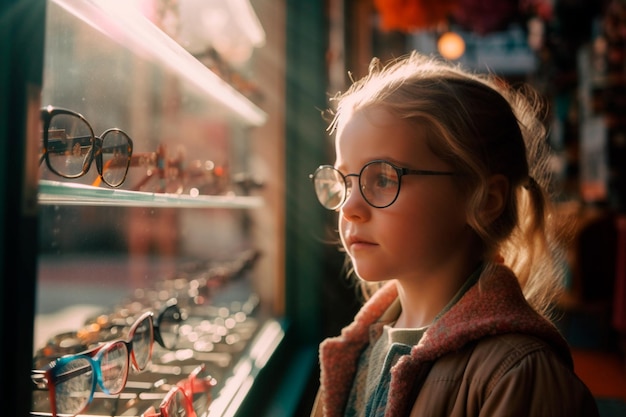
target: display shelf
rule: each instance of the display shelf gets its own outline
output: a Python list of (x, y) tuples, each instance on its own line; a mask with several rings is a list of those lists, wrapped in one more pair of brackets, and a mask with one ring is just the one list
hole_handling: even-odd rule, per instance
[(195, 196), (179, 194), (144, 192), (95, 187), (87, 185), (72, 183), (67, 183), (45, 180), (39, 180), (39, 204), (46, 205), (102, 206), (133, 207), (160, 207), (193, 208), (220, 208), (243, 209), (257, 208), (263, 206), (263, 198), (254, 196), (216, 195), (203, 195)]
[(141, 12), (139, 1), (83, 0), (52, 0), (57, 4), (83, 21), (125, 47), (140, 55), (153, 60), (176, 73), (201, 92), (206, 94), (230, 112), (238, 116), (242, 122), (252, 126), (261, 126), (267, 121), (267, 114), (229, 84), (201, 63), (179, 44), (146, 18)]
[[(220, 385), (220, 389), (213, 392), (213, 400), (208, 410), (207, 417), (221, 417), (234, 416), (251, 388), (256, 378), (283, 339), (285, 334), (284, 328), (276, 319), (267, 318), (262, 324), (252, 339), (249, 345), (237, 360)], [(87, 306), (83, 305), (70, 308), (63, 312), (63, 321), (68, 322), (67, 316), (71, 315), (71, 319), (77, 324), (93, 314), (102, 310), (94, 306)], [(184, 366), (178, 364), (168, 365), (152, 363), (148, 375), (154, 375), (164, 372), (171, 375), (180, 375), (185, 373)], [(102, 415), (97, 403), (99, 399), (111, 399), (113, 396), (98, 392), (94, 392), (94, 403), (90, 408), (77, 416), (93, 417)], [(148, 401), (140, 404), (147, 407), (149, 403), (149, 394), (145, 393), (138, 394), (128, 391), (118, 395), (118, 400), (135, 402)], [(60, 316), (39, 316), (40, 328), (58, 323)], [(147, 381), (132, 380), (127, 383), (126, 388), (141, 388), (147, 391), (153, 384), (147, 383), (145, 387), (141, 387)], [(48, 412), (35, 411), (34, 415), (51, 416)], [(227, 353), (206, 353), (204, 356), (219, 356)], [(190, 365), (188, 360), (186, 367), (194, 369), (195, 365)], [(137, 374), (133, 374), (130, 378), (137, 378)], [(186, 350), (179, 350), (177, 355)], [(156, 345), (156, 350), (161, 349)], [(167, 367), (167, 371), (162, 370)]]
[[(207, 417), (221, 417), (234, 416), (243, 399), (250, 389), (255, 378), (276, 347), (284, 337), (284, 330), (279, 322), (269, 319), (254, 338), (249, 349), (242, 356), (233, 369), (232, 375), (226, 380), (223, 388), (217, 393), (208, 410)], [(148, 396), (134, 393), (124, 393), (118, 396), (120, 400), (138, 402), (140, 398), (148, 398)], [(107, 414), (86, 412), (77, 415), (76, 417), (103, 417)], [(94, 399), (111, 399), (113, 396), (98, 392), (94, 392)], [(50, 412), (35, 412), (34, 415), (41, 416), (52, 416)], [(141, 383), (134, 382), (130, 384), (140, 387)]]

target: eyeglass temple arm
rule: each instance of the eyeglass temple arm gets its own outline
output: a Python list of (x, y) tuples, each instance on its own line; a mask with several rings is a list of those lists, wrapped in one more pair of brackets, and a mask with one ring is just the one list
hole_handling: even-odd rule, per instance
[(415, 170), (406, 168), (402, 168), (400, 172), (404, 175), (411, 174), (417, 175), (432, 176), (456, 176), (461, 174), (455, 172), (449, 171), (444, 171), (422, 170)]
[[(65, 372), (60, 373), (56, 375), (56, 383), (61, 383), (80, 375), (90, 371), (91, 369), (90, 365), (83, 366), (77, 367)], [(40, 387), (47, 388), (49, 382), (46, 377), (47, 371), (45, 370), (32, 370), (31, 375), (31, 379), (35, 385), (35, 386)]]
[(160, 412), (156, 410), (154, 406), (150, 406), (149, 408), (140, 415), (140, 417), (162, 417), (161, 413)]
[[(66, 141), (64, 139), (54, 138), (49, 138), (47, 142), (48, 146), (47, 147), (47, 152), (53, 152), (62, 153), (68, 150), (68, 146), (62, 143)], [(92, 143), (91, 140), (91, 136), (77, 136), (72, 138), (73, 141), (78, 143), (82, 147), (80, 148), (90, 147)]]
[(47, 390), (48, 388), (48, 382), (46, 378), (46, 371), (42, 370), (32, 370), (31, 373), (31, 380), (34, 384), (34, 388), (38, 390)]
[[(56, 143), (61, 142), (61, 139), (49, 139), (47, 148), (43, 150), (43, 151), (40, 157), (38, 165), (41, 165), (46, 158), (47, 154), (52, 153), (62, 154), (67, 151), (67, 147), (62, 147), (57, 145)], [(84, 145), (85, 139), (91, 139), (87, 135), (86, 137), (82, 137), (76, 138), (80, 140), (79, 144), (80, 144), (81, 148), (89, 147), (91, 143)]]

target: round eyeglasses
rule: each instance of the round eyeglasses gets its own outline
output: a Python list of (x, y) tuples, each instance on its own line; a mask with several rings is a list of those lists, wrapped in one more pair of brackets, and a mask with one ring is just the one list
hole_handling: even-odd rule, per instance
[(131, 138), (122, 130), (115, 128), (108, 129), (99, 136), (95, 135), (91, 126), (82, 115), (71, 110), (49, 106), (40, 110), (43, 124), (40, 164), (45, 160), (48, 168), (57, 175), (64, 178), (73, 179), (84, 176), (89, 170), (94, 159), (100, 178), (108, 185), (112, 187), (119, 187), (125, 180), (131, 160), (133, 145)]
[(399, 195), (402, 176), (407, 175), (438, 176), (454, 176), (458, 173), (446, 171), (416, 170), (399, 167), (387, 161), (381, 160), (373, 160), (364, 165), (358, 174), (354, 173), (345, 175), (331, 165), (323, 165), (318, 167), (314, 173), (308, 176), (313, 182), (317, 197), (322, 206), (330, 210), (336, 210), (342, 206), (351, 192), (352, 184), (347, 178), (351, 176), (358, 177), (358, 183), (361, 194), (366, 202), (374, 208), (385, 208), (394, 203)]

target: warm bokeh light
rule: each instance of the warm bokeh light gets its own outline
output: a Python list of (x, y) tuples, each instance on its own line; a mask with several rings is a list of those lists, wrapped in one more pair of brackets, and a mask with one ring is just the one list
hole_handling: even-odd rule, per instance
[(465, 51), (465, 43), (463, 39), (459, 34), (452, 32), (447, 32), (441, 35), (437, 43), (437, 47), (440, 54), (445, 58), (449, 60), (455, 60), (461, 57)]

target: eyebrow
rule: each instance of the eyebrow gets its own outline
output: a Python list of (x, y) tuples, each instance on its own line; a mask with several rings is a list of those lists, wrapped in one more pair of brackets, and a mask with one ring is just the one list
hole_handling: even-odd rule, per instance
[[(361, 163), (358, 165), (361, 166), (361, 167), (366, 164), (373, 161), (380, 160), (391, 162), (395, 164), (399, 163), (399, 161), (389, 156), (383, 156), (379, 155), (377, 156), (370, 156), (361, 160)], [(340, 165), (337, 165), (336, 162), (333, 166), (336, 168), (342, 167), (343, 168), (346, 164), (344, 163)]]
[[(366, 161), (360, 164), (358, 169), (355, 172), (359, 171), (367, 164), (374, 161), (383, 161), (391, 163), (401, 168), (414, 169), (418, 168), (411, 168), (410, 165), (413, 165), (404, 162), (400, 162), (400, 161), (394, 158), (388, 157), (373, 157), (366, 160)], [(333, 164), (333, 167), (341, 172), (347, 171), (344, 164), (339, 165)]]

